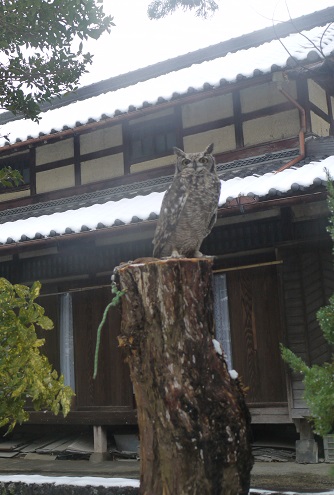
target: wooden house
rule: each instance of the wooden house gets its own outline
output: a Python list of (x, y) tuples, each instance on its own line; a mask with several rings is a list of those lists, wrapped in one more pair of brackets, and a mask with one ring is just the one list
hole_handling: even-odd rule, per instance
[(223, 343), (231, 367), (236, 369), (249, 389), (247, 398), (254, 424), (296, 424), (301, 431), (301, 439), (310, 441), (301, 377), (292, 375), (281, 360), (278, 343), (283, 342), (309, 363), (322, 363), (330, 357), (330, 350), (323, 338), (316, 319), (316, 311), (327, 302), (334, 289), (332, 246), (327, 230), (326, 169), (334, 175), (333, 109), (334, 105), (333, 63), (334, 27), (327, 24), (334, 19), (334, 7), (307, 16), (234, 39), (82, 88), (76, 92), (44, 106), (40, 125), (6, 113), (0, 114), (1, 133), (10, 140), (1, 139), (0, 166), (19, 168), (25, 183), (13, 190), (2, 189), (0, 196), (0, 275), (15, 283), (43, 282), (43, 292), (40, 301), (55, 324), (55, 330), (47, 335), (45, 353), (77, 393), (73, 409), (66, 419), (46, 413), (31, 412), (31, 423), (91, 425), (95, 426), (136, 424), (135, 404), (127, 368), (117, 347), (120, 319), (117, 307), (110, 315), (102, 339), (99, 374), (97, 380), (92, 379), (96, 333), (104, 308), (111, 299), (110, 278), (114, 267), (121, 262), (152, 254), (152, 239), (162, 198), (174, 172), (173, 145), (189, 151), (201, 151), (212, 141), (222, 187), (217, 224), (201, 248), (204, 253), (216, 256), (214, 283), (217, 336)]

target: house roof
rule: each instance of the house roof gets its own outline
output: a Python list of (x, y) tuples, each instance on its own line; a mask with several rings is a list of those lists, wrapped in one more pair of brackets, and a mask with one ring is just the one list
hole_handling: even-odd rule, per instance
[[(108, 201), (102, 204), (96, 204), (86, 207), (54, 213), (47, 215), (35, 216), (10, 222), (2, 223), (0, 231), (0, 244), (11, 244), (36, 239), (60, 236), (105, 228), (114, 229), (121, 225), (126, 225), (143, 221), (154, 220), (158, 217), (164, 192), (153, 192), (145, 196), (139, 195), (132, 198), (124, 198), (117, 201)], [(321, 186), (327, 182), (327, 172), (334, 177), (334, 155), (323, 160), (284, 170), (277, 174), (273, 172), (249, 175), (245, 177), (236, 177), (221, 181), (222, 185), (219, 206), (226, 207), (234, 198), (246, 197), (261, 200), (295, 193), (299, 190), (306, 191), (315, 186)]]
[[(19, 118), (6, 120), (6, 114), (0, 115), (2, 136), (9, 134), (11, 142), (41, 135), (69, 130), (93, 119), (97, 120), (110, 118), (129, 112), (134, 115), (137, 109), (170, 101), (179, 96), (207, 90), (248, 77), (253, 77), (261, 73), (268, 73), (296, 65), (296, 61), (320, 61), (334, 51), (334, 25), (323, 26), (334, 17), (334, 7), (275, 27), (282, 41), (275, 39), (275, 30), (269, 33), (268, 28), (137, 71), (106, 81), (78, 90), (78, 99), (44, 111), (39, 125)], [(72, 198), (66, 198), (0, 211), (0, 244), (9, 246), (27, 241), (63, 236), (102, 229), (113, 230), (120, 226), (153, 220), (158, 217), (164, 192), (172, 180), (172, 176), (165, 176), (132, 184), (125, 184), (107, 189), (77, 195)], [(291, 149), (216, 165), (222, 184), (219, 206), (222, 210), (236, 203), (240, 197), (245, 201), (262, 201), (281, 196), (288, 197), (301, 191), (311, 192), (315, 187), (323, 186), (327, 179), (325, 168), (334, 176), (334, 161), (333, 144), (327, 140), (328, 152), (321, 154), (315, 145), (315, 154), (307, 153), (315, 159), (311, 163), (301, 162), (296, 166), (276, 174), (280, 166), (299, 155), (299, 149)]]
[[(316, 62), (331, 54), (334, 49), (334, 25), (328, 24), (334, 17), (334, 6), (320, 12), (271, 28), (271, 36), (268, 29), (259, 31), (164, 62), (120, 76), (116, 78), (80, 89), (76, 101), (73, 94), (69, 100), (64, 97), (63, 102), (64, 106), (52, 107), (42, 112), (39, 124), (16, 117), (15, 120), (8, 112), (0, 116), (2, 136), (8, 136), (11, 143), (68, 130), (89, 122), (113, 118), (123, 113), (133, 112), (151, 105), (157, 105), (187, 94), (219, 87), (224, 84), (234, 82), (241, 78), (247, 78), (277, 70), (295, 67), (298, 61)], [(0, 138), (0, 146), (6, 145), (6, 139)], [(301, 32), (293, 32), (300, 28)], [(276, 40), (277, 35), (282, 37)]]

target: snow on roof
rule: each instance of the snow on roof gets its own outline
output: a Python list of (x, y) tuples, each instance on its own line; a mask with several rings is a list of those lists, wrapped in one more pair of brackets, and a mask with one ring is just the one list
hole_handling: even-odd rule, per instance
[[(3, 223), (0, 230), (0, 242), (4, 244), (43, 237), (49, 237), (71, 233), (78, 233), (85, 230), (97, 230), (101, 224), (106, 227), (111, 227), (122, 224), (130, 224), (135, 217), (137, 221), (143, 221), (155, 218), (159, 213), (164, 193), (154, 192), (145, 196), (137, 196), (133, 198), (125, 198), (118, 201), (113, 201), (58, 213)], [(261, 176), (254, 175), (242, 178), (237, 177), (226, 181), (221, 181), (221, 191), (219, 206), (223, 206), (233, 198), (241, 196), (251, 196), (266, 197), (272, 190), (283, 194), (295, 189), (308, 188), (314, 184), (318, 185), (327, 181), (327, 172), (334, 178), (334, 155), (319, 162), (312, 162), (299, 168), (291, 168), (278, 173), (267, 173)]]
[[(288, 56), (292, 57), (296, 60), (305, 60), (310, 51), (316, 51), (320, 57), (329, 55), (334, 49), (334, 24), (326, 28), (322, 26), (290, 35), (281, 40), (274, 40), (246, 50), (241, 50), (213, 60), (207, 61), (185, 68), (123, 88), (73, 103), (63, 107), (49, 110), (41, 114), (41, 121), (37, 123), (21, 119), (15, 120), (2, 125), (1, 132), (2, 137), (8, 135), (12, 144), (16, 140), (26, 140), (27, 136), (38, 137), (39, 133), (49, 134), (50, 132), (62, 130), (64, 126), (71, 128), (75, 127), (77, 122), (86, 122), (91, 118), (100, 121), (102, 114), (112, 118), (116, 111), (127, 112), (130, 106), (141, 108), (144, 102), (155, 104), (159, 98), (170, 100), (174, 93), (185, 94), (190, 87), (198, 90), (208, 83), (213, 87), (219, 87), (221, 80), (232, 82), (239, 76), (249, 77), (253, 75), (255, 70), (265, 73), (270, 72), (273, 65), (280, 67), (286, 67)], [(5, 145), (5, 140), (1, 137), (0, 146)]]

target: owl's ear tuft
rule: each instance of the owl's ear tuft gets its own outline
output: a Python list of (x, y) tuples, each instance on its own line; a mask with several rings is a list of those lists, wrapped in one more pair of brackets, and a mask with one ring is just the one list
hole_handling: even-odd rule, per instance
[(208, 147), (204, 150), (204, 154), (211, 154), (214, 148), (214, 143), (211, 143), (211, 144), (207, 146)]
[(176, 155), (184, 157), (185, 155), (184, 151), (183, 151), (180, 149), (176, 147), (173, 147), (174, 154), (176, 154)]

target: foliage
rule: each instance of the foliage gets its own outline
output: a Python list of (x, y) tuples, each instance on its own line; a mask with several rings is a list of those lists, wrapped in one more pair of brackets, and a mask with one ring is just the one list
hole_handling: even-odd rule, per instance
[[(290, 366), (296, 372), (303, 373), (303, 380), (305, 387), (304, 398), (310, 410), (312, 420), (315, 432), (321, 435), (333, 432), (334, 428), (334, 360), (330, 363), (325, 363), (321, 366), (317, 365), (307, 366), (303, 360), (295, 355), (291, 350), (281, 346), (282, 357)], [(334, 314), (334, 305), (331, 310)]]
[(327, 180), (327, 190), (328, 194), (327, 203), (330, 213), (329, 222), (329, 226), (327, 227), (327, 231), (328, 231), (333, 241), (334, 241), (334, 186), (333, 179), (330, 175), (328, 170), (326, 170)]
[(13, 428), (17, 422), (21, 423), (29, 419), (29, 414), (24, 408), (30, 401), (35, 410), (47, 409), (58, 415), (60, 410), (65, 416), (69, 411), (73, 393), (69, 386), (65, 386), (63, 376), (58, 377), (57, 373), (52, 367), (47, 358), (41, 354), (40, 348), (44, 343), (44, 339), (38, 339), (36, 332), (36, 325), (45, 330), (53, 329), (53, 323), (44, 313), (44, 309), (34, 301), (40, 293), (41, 283), (35, 282), (31, 288), (21, 285), (13, 285), (4, 278), (0, 278), (0, 426), (9, 425), (9, 431)]
[(0, 184), (4, 187), (9, 187), (18, 186), (23, 180), (22, 176), (18, 170), (13, 169), (10, 167), (5, 167), (1, 169), (0, 170)]
[[(283, 346), (281, 346), (282, 357), (294, 371), (303, 374), (303, 380), (305, 387), (304, 398), (309, 408), (316, 433), (323, 435), (334, 432), (334, 355), (330, 363), (325, 363), (321, 366), (317, 365), (307, 366), (305, 362), (291, 351)], [(317, 319), (325, 338), (329, 344), (334, 345), (334, 293), (330, 298), (327, 306), (321, 308), (317, 313)], [(330, 212), (330, 225), (327, 229), (334, 242), (334, 186), (330, 176), (327, 172), (328, 205)]]
[(37, 121), (40, 103), (64, 92), (74, 90), (80, 77), (86, 70), (86, 66), (92, 62), (92, 54), (83, 52), (83, 42), (89, 38), (98, 39), (104, 31), (109, 31), (113, 23), (111, 17), (104, 14), (101, 4), (102, 0), (0, 0), (0, 51), (2, 55), (0, 63), (0, 106), (15, 113), (22, 111), (25, 117)]
[(160, 19), (174, 12), (176, 9), (181, 8), (184, 10), (195, 10), (196, 15), (200, 17), (207, 18), (209, 15), (214, 13), (218, 8), (217, 3), (213, 0), (155, 0), (149, 4), (148, 9), (148, 15), (150, 19)]
[(104, 311), (103, 316), (98, 328), (97, 333), (97, 337), (95, 353), (94, 362), (94, 371), (93, 378), (95, 379), (97, 375), (98, 367), (98, 357), (100, 345), (102, 328), (106, 320), (108, 312), (110, 308), (119, 304), (121, 297), (124, 295), (125, 291), (118, 290), (116, 283), (112, 282), (112, 294), (115, 294), (111, 302), (107, 306)]

